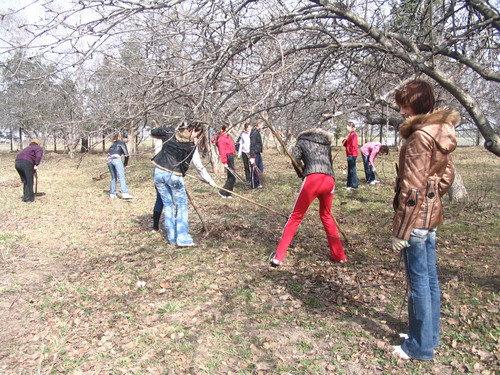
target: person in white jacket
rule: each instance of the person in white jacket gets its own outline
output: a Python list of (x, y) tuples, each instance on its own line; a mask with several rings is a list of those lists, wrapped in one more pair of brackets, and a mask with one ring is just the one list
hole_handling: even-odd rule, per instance
[(248, 156), (250, 152), (250, 134), (252, 127), (250, 123), (246, 123), (243, 131), (240, 136), (240, 145), (238, 151), (238, 157), (242, 157), (244, 166), (245, 173), (245, 177), (247, 182), (251, 182), (251, 178), (250, 167), (251, 169), (249, 158)]

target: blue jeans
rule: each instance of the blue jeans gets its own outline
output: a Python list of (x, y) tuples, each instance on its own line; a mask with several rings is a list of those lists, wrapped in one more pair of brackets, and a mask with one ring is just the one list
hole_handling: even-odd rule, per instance
[(120, 189), (121, 193), (128, 193), (125, 176), (125, 172), (122, 160), (121, 158), (107, 158), (107, 164), (110, 171), (111, 177), (110, 190), (109, 194), (116, 194), (116, 182), (118, 177), (120, 184)]
[(366, 181), (368, 183), (372, 182), (372, 181), (376, 180), (376, 176), (372, 166), (370, 165), (369, 161), (369, 157), (362, 155), (362, 158), (364, 166)]
[(154, 183), (163, 203), (163, 209), (165, 226), (167, 233), (168, 241), (173, 244), (182, 245), (188, 245), (193, 243), (193, 238), (189, 235), (188, 214), (188, 207), (187, 196), (183, 177), (156, 167), (154, 170)]
[(408, 306), (409, 324), (409, 337), (401, 346), (404, 352), (413, 358), (423, 360), (431, 360), (434, 356), (434, 349), (439, 346), (440, 326), (440, 291), (437, 272), (435, 244), (436, 236), (436, 228), (431, 229), (413, 229), (409, 241), (410, 247), (404, 249), (403, 255), (406, 267), (409, 286)]
[(348, 156), (347, 158), (348, 166), (347, 187), (356, 188), (358, 188), (358, 180), (356, 166), (356, 161), (357, 157), (353, 156)]

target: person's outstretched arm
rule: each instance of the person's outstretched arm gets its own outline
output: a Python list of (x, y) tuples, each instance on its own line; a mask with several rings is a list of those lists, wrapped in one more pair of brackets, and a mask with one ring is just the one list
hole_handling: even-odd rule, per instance
[(193, 153), (193, 156), (191, 162), (195, 167), (202, 178), (204, 180), (212, 186), (217, 188), (217, 185), (208, 172), (202, 163), (201, 158), (199, 154), (198, 148), (196, 147)]

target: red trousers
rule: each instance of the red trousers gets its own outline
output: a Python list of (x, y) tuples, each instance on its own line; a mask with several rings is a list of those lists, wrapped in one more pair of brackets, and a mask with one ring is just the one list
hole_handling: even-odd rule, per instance
[(333, 177), (325, 174), (317, 173), (308, 175), (304, 178), (303, 183), (291, 214), (284, 228), (282, 237), (277, 247), (275, 258), (282, 262), (284, 259), (287, 250), (296, 232), (297, 228), (301, 222), (310, 205), (316, 197), (320, 200), (319, 212), (327, 237), (330, 250), (330, 256), (335, 261), (345, 260), (346, 258), (339, 236), (338, 229), (331, 214), (331, 208), (334, 196), (335, 181)]

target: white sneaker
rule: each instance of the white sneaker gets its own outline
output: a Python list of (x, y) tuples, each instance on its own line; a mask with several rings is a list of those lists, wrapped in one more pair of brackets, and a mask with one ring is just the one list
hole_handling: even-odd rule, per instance
[(402, 350), (401, 346), (393, 346), (394, 349), (392, 353), (394, 355), (401, 359), (408, 360), (411, 358)]
[(136, 198), (132, 195), (128, 193), (122, 193), (121, 196), (122, 199), (133, 199)]
[(112, 200), (113, 199), (117, 197), (116, 194), (109, 194), (109, 196)]
[(195, 245), (195, 243), (179, 244), (178, 242), (177, 247), (194, 247)]
[(344, 187), (345, 190), (352, 190), (352, 188), (350, 187)]
[(377, 180), (376, 180), (372, 181), (375, 183), (373, 184), (377, 184), (381, 182)]
[(225, 199), (229, 198), (228, 197), (224, 195), (220, 192), (218, 192), (218, 194), (221, 198)]
[(377, 182), (375, 180), (370, 182), (367, 184), (374, 185), (377, 183)]

